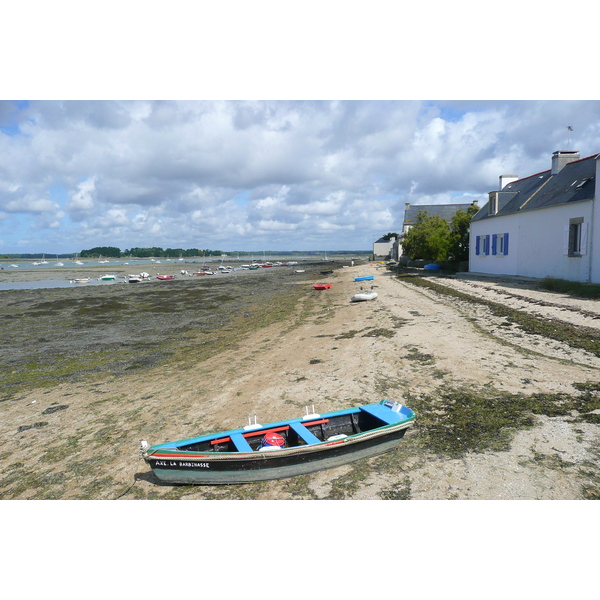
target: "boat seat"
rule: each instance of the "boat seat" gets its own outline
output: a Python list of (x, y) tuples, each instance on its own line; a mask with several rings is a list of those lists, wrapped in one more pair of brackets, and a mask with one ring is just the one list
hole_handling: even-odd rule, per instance
[(252, 448), (243, 436), (239, 433), (231, 433), (230, 436), (231, 440), (234, 444), (238, 452), (253, 452)]
[(387, 409), (382, 405), (376, 404), (377, 405), (362, 406), (361, 410), (381, 420), (386, 424), (392, 424), (401, 421), (404, 417), (397, 413), (391, 411)]
[(321, 441), (305, 427), (302, 423), (298, 422), (290, 422), (289, 425), (297, 434), (301, 438), (309, 445), (312, 444), (321, 443)]

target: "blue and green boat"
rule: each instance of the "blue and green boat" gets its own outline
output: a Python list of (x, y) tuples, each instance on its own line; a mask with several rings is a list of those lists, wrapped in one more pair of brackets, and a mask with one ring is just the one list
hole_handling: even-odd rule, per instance
[(141, 444), (141, 455), (161, 482), (172, 484), (237, 484), (285, 478), (337, 467), (347, 463), (372, 457), (394, 449), (401, 441), (406, 431), (414, 423), (415, 415), (412, 410), (395, 401), (385, 399), (380, 402), (321, 414), (311, 413), (302, 417), (263, 425), (256, 423), (237, 429), (150, 446), (145, 440)]

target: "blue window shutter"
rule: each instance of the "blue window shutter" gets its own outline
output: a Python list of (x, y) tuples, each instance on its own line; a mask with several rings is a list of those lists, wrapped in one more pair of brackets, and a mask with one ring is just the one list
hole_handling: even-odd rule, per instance
[(492, 255), (496, 255), (497, 253), (497, 238), (498, 238), (497, 234), (493, 234), (492, 239)]
[(476, 255), (479, 255), (480, 253), (480, 236), (476, 236)]
[(486, 255), (489, 255), (490, 253), (490, 236), (489, 234), (485, 236), (485, 251)]
[(510, 234), (506, 233), (504, 235), (504, 254), (507, 255), (509, 246), (508, 247), (509, 235)]

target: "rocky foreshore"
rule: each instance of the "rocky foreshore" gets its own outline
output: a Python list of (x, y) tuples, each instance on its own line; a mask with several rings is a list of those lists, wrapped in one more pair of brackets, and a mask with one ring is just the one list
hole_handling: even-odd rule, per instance
[[(509, 318), (494, 315), (486, 305), (418, 286), (376, 264), (347, 267), (338, 264), (331, 275), (321, 275), (319, 270), (273, 272), (252, 277), (230, 277), (127, 285), (3, 291), (0, 314), (6, 330), (0, 349), (6, 369), (1, 382), (0, 498), (120, 499), (166, 498), (219, 499), (579, 499), (600, 497), (598, 400), (600, 356), (523, 329)], [(417, 412), (417, 421), (397, 450), (376, 458), (308, 476), (260, 484), (217, 487), (166, 486), (159, 483), (137, 453), (141, 439), (156, 443), (244, 425), (251, 414), (266, 422), (302, 415), (307, 404), (322, 412), (380, 400), (386, 396), (404, 402)], [(505, 304), (538, 320), (559, 319), (585, 331), (600, 324), (600, 305), (538, 290), (533, 283), (493, 281), (454, 277), (434, 281), (472, 297)], [(377, 300), (351, 304), (350, 297), (366, 284), (353, 281), (359, 275), (373, 275)], [(311, 284), (327, 279), (332, 289), (315, 291)]]

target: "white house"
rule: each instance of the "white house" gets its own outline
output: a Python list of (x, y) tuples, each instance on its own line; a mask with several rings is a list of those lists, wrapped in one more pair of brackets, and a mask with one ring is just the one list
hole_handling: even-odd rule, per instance
[(396, 239), (396, 237), (393, 237), (389, 240), (382, 237), (373, 243), (373, 260), (381, 259), (385, 259), (390, 257), (391, 250)]
[(501, 175), (499, 190), (490, 192), (488, 201), (471, 220), (469, 271), (491, 274), (504, 274), (540, 278), (548, 276), (574, 281), (600, 283), (600, 207), (595, 207), (595, 199), (600, 196), (600, 154), (581, 159), (577, 151), (555, 151), (552, 156), (551, 169), (519, 179), (516, 175)]

